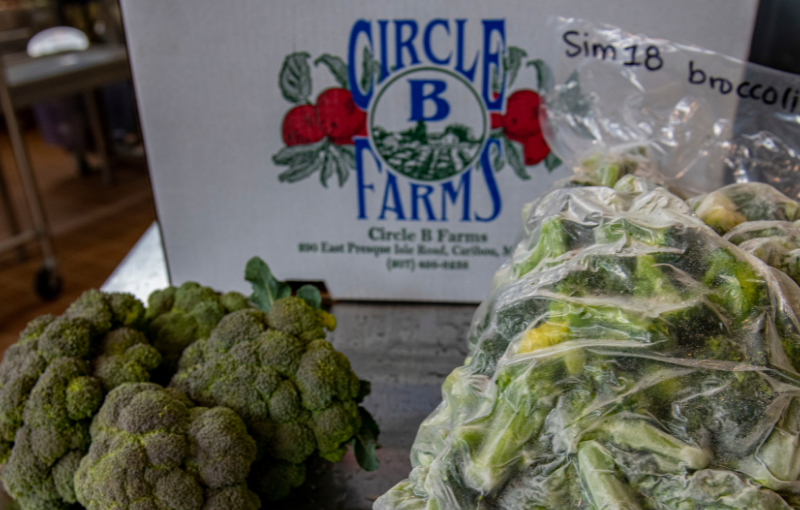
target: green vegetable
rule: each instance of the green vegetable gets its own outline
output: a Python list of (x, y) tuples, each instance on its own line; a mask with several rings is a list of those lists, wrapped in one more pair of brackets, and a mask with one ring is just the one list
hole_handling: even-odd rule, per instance
[(72, 479), (79, 461), (89, 447), (89, 424), (107, 392), (124, 383), (149, 381), (150, 373), (161, 361), (160, 355), (148, 342), (141, 330), (145, 324), (145, 307), (129, 294), (105, 293), (90, 289), (73, 303), (61, 317), (43, 316), (31, 322), (21, 334), (17, 343), (8, 348), (0, 365), (0, 452), (3, 458), (2, 480), (9, 494), (17, 500), (23, 510), (65, 508), (76, 502)]
[(739, 246), (742, 250), (755, 256), (770, 266), (782, 271), (796, 282), (800, 282), (800, 229), (793, 223), (782, 221), (755, 221), (744, 223), (733, 229), (725, 235), (725, 239)]
[(722, 236), (737, 226), (745, 222), (760, 221), (783, 221), (792, 222), (800, 219), (800, 206), (795, 202), (768, 184), (753, 182), (750, 183), (733, 184), (708, 194), (693, 198), (690, 203), (699, 217)]
[(153, 292), (148, 299), (147, 319), (149, 323), (148, 334), (153, 346), (158, 350), (162, 357), (162, 362), (153, 373), (153, 381), (164, 385), (168, 384), (172, 377), (177, 371), (178, 362), (184, 349), (199, 339), (208, 337), (211, 331), (226, 314), (250, 307), (246, 297), (236, 292), (221, 294), (208, 287), (202, 286), (195, 282), (187, 282), (178, 287), (171, 287)]
[(89, 510), (103, 510), (115, 508), (170, 508), (219, 510), (260, 508), (259, 498), (247, 488), (247, 477), (255, 457), (256, 446), (240, 417), (225, 407), (206, 408), (195, 407), (181, 394), (151, 383), (129, 384), (120, 385), (110, 393), (91, 426), (92, 443), (88, 453), (81, 461), (74, 477), (77, 500)]
[[(258, 460), (253, 470), (251, 485), (265, 499), (281, 499), (305, 480), (304, 461), (315, 452), (324, 459), (334, 462), (341, 460), (349, 443), (354, 444), (359, 462), (365, 469), (374, 470), (378, 464), (374, 453), (377, 437), (377, 428), (373, 419), (358, 404), (368, 391), (352, 370), (348, 359), (325, 340), (325, 329), (332, 330), (336, 321), (326, 312), (313, 307), (319, 303), (319, 295), (310, 290), (304, 292), (309, 300), (272, 291), (285, 287), (274, 279), (265, 263), (252, 261), (248, 265), (248, 279), (255, 282), (253, 302), (258, 302), (268, 311), (245, 309), (226, 315), (208, 337), (191, 344), (184, 352), (171, 386), (184, 392), (194, 401), (205, 406), (223, 405), (231, 408), (242, 417), (258, 446)], [(254, 267), (262, 271), (257, 277), (253, 275)]]
[[(799, 509), (796, 491), (800, 477), (800, 287), (710, 230), (684, 201), (656, 183), (629, 175), (618, 180), (614, 166), (599, 166), (598, 180), (615, 181), (615, 189), (599, 186), (558, 189), (526, 207), (525, 236), (493, 282), (492, 293), (478, 311), (469, 335), (470, 352), (465, 365), (455, 369), (442, 385), (443, 402), (421, 425), (411, 452), (411, 475), (376, 501), (375, 510), (436, 509), (560, 510), (567, 508), (647, 510)], [(724, 189), (701, 200), (697, 214), (720, 230), (769, 215), (795, 219), (793, 206), (759, 185)], [(744, 243), (752, 241), (744, 223), (730, 232)], [(775, 228), (761, 225), (760, 232), (774, 234)]]

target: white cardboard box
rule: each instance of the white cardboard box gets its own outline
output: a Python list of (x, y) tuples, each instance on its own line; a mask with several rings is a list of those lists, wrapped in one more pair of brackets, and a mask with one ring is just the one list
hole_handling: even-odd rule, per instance
[[(757, 0), (595, 0), (404, 0), (400, 1), (236, 0), (121, 0), (157, 208), (173, 284), (195, 279), (220, 289), (248, 289), (242, 278), (246, 260), (259, 254), (282, 280), (323, 280), (337, 299), (415, 300), (476, 302), (486, 297), (493, 274), (517, 238), (521, 207), (569, 172), (551, 156), (545, 159), (535, 120), (536, 59), (557, 41), (547, 26), (547, 15), (575, 16), (617, 25), (627, 30), (689, 43), (746, 59)], [(506, 114), (504, 128), (492, 131), (492, 113)], [(352, 95), (340, 89), (344, 81), (360, 83)], [(280, 182), (279, 174), (289, 171), (294, 182)], [(509, 141), (525, 139), (527, 148)]]

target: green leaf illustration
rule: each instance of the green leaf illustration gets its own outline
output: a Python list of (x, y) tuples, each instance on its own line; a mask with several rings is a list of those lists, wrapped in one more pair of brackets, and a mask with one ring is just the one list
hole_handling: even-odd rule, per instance
[(339, 186), (343, 187), (349, 177), (351, 171), (355, 171), (355, 151), (353, 146), (349, 145), (337, 146), (332, 144), (331, 149), (337, 160), (337, 165), (336, 169)]
[(504, 67), (506, 71), (506, 87), (510, 89), (516, 79), (523, 61), (527, 56), (527, 52), (519, 47), (513, 46), (509, 46), (507, 53), (504, 57)]
[(327, 182), (336, 172), (336, 168), (338, 165), (336, 158), (329, 150), (325, 155), (322, 170), (320, 173), (320, 178), (322, 185), (326, 188), (328, 187)]
[(364, 91), (368, 90), (372, 82), (373, 77), (379, 77), (381, 68), (380, 62), (374, 58), (372, 53), (368, 47), (364, 47), (363, 56), (363, 71), (360, 85), (362, 90)]
[(549, 67), (542, 59), (536, 59), (528, 62), (525, 66), (531, 67), (535, 67), (537, 74), (537, 89), (539, 92), (552, 90), (554, 86), (554, 80), (551, 69)]
[(331, 55), (326, 53), (322, 55), (314, 61), (314, 65), (316, 66), (322, 63), (328, 67), (336, 80), (342, 88), (347, 89), (349, 88), (348, 83), (348, 68), (346, 63), (340, 57)]
[(296, 52), (287, 56), (283, 63), (279, 78), (280, 87), (284, 98), (293, 103), (308, 103), (312, 90), (312, 85), (310, 69), (308, 62), (310, 55), (305, 52)]
[(329, 142), (323, 140), (314, 144), (298, 145), (283, 148), (271, 158), (276, 165), (292, 165), (303, 162), (310, 162), (324, 147)]
[(291, 165), (288, 170), (285, 171), (278, 175), (279, 181), (284, 182), (293, 183), (307, 178), (323, 168), (324, 162), (324, 158), (317, 154), (316, 153), (310, 161), (302, 161)]
[(524, 149), (522, 145), (507, 138), (503, 138), (503, 144), (507, 163), (509, 164), (519, 178), (523, 180), (529, 180), (530, 178), (526, 171), (524, 156)]
[(544, 163), (549, 172), (551, 172), (563, 163), (552, 151), (545, 157)]
[(497, 145), (493, 144), (490, 147), (490, 158), (493, 158), (493, 163), (495, 172), (499, 172), (504, 168), (505, 164), (504, 160), (503, 160), (500, 148)]
[(315, 310), (320, 309), (322, 301), (321, 295), (319, 291), (315, 286), (311, 285), (304, 285), (297, 290), (296, 296), (304, 300)]
[(292, 295), (290, 285), (279, 281), (273, 276), (269, 267), (263, 260), (258, 257), (253, 257), (247, 263), (245, 271), (245, 280), (250, 282), (253, 289), (253, 293), (250, 299), (258, 308), (267, 313), (276, 300)]

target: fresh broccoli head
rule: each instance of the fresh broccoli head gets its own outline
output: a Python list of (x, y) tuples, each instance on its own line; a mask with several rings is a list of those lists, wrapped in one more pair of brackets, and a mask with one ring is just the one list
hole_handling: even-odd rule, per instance
[(303, 299), (289, 296), (273, 302), (268, 314), (256, 309), (246, 309), (226, 315), (208, 338), (197, 341), (185, 351), (171, 386), (183, 391), (194, 401), (204, 406), (223, 405), (231, 408), (241, 415), (258, 445), (260, 459), (254, 467), (252, 485), (265, 499), (281, 499), (303, 482), (305, 471), (301, 464), (316, 451), (321, 457), (334, 462), (340, 460), (346, 451), (345, 444), (355, 436), (362, 424), (356, 400), (361, 396), (361, 385), (347, 358), (324, 339), (325, 313), (318, 313)]
[(121, 510), (175, 508), (190, 510), (255, 510), (261, 507), (259, 498), (248, 490), (246, 482), (257, 449), (241, 419), (232, 410), (222, 407), (209, 408), (195, 407), (181, 393), (150, 383), (122, 384), (111, 392), (91, 425), (92, 443), (88, 453), (81, 461), (74, 478), (77, 500), (89, 510), (117, 509)]
[(246, 297), (236, 292), (221, 294), (208, 287), (202, 286), (194, 282), (187, 282), (178, 287), (171, 287), (153, 292), (149, 297), (148, 302), (147, 318), (149, 322), (149, 336), (154, 347), (161, 353), (162, 361), (153, 374), (153, 381), (166, 385), (177, 370), (178, 362), (183, 351), (196, 340), (207, 337), (224, 315), (250, 306)]
[(106, 392), (121, 383), (149, 381), (149, 372), (160, 362), (160, 356), (138, 328), (144, 328), (145, 308), (135, 297), (128, 294), (106, 293), (90, 289), (73, 303), (61, 317), (45, 316), (33, 320), (22, 333), (17, 343), (9, 347), (0, 366), (0, 454), (7, 463), (2, 472), (2, 478), (10, 494), (25, 508), (65, 508), (76, 501), (72, 488), (72, 476), (89, 443), (88, 427)]
[(5, 488), (24, 510), (65, 509), (76, 502), (72, 480), (79, 460), (85, 453), (90, 442), (89, 429), (91, 418), (102, 403), (103, 393), (99, 380), (89, 376), (89, 366), (85, 361), (75, 358), (60, 358), (52, 363), (44, 372), (33, 389), (24, 409), (24, 426), (17, 431), (15, 443), (8, 462), (3, 466), (2, 477)]

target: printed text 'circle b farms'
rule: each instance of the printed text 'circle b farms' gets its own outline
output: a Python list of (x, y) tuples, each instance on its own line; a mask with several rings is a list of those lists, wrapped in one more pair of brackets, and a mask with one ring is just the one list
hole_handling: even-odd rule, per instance
[(409, 178), (425, 181), (437, 181), (449, 178), (471, 167), (479, 159), (487, 134), (487, 114), (479, 95), (468, 82), (454, 73), (441, 68), (421, 67), (399, 74), (388, 81), (375, 97), (371, 106), (369, 132), (374, 147), (383, 164)]

